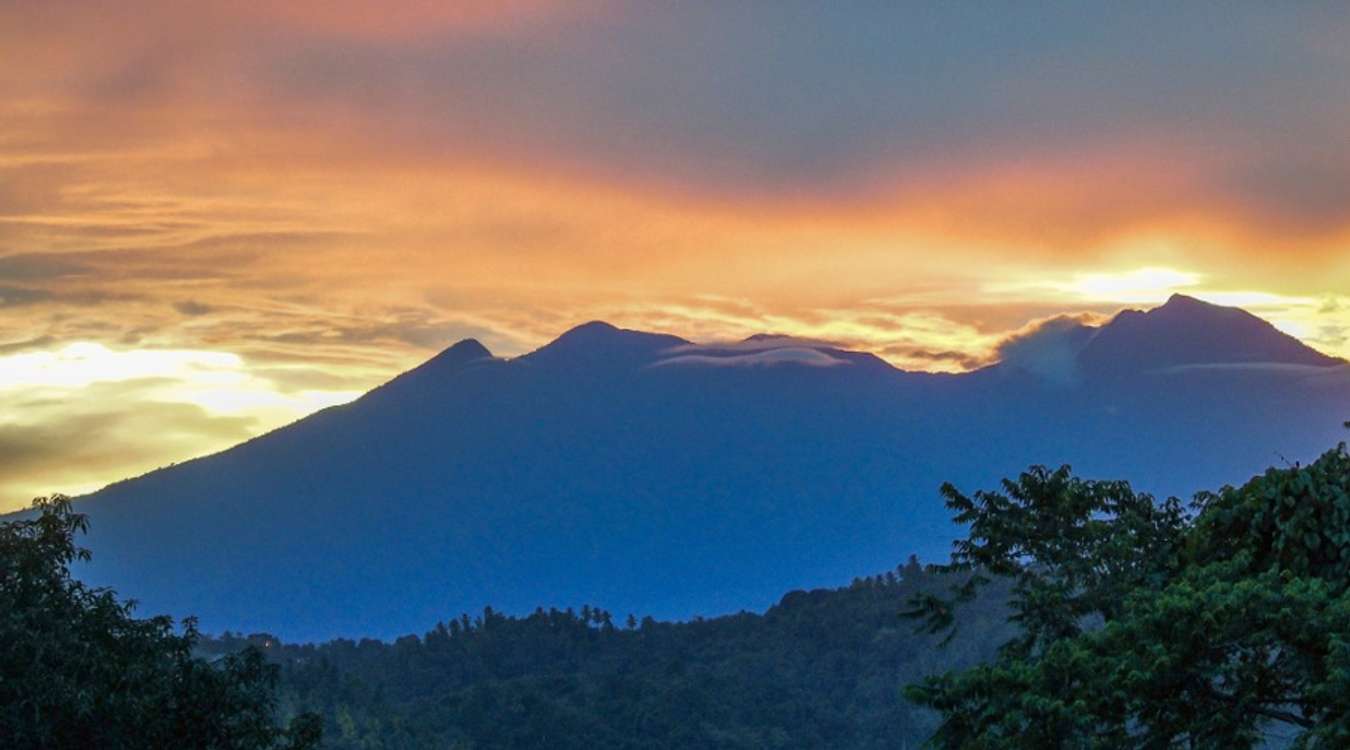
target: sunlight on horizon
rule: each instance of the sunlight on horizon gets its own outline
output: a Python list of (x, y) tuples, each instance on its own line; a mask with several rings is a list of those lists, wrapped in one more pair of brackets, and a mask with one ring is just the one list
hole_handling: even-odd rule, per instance
[[(115, 346), (88, 340), (0, 356), (0, 429), (49, 431), (56, 439), (77, 438), (81, 442), (99, 435), (126, 442), (128, 455), (119, 457), (116, 446), (90, 446), (93, 456), (79, 462), (35, 460), (31, 471), (21, 471), (0, 484), (0, 511), (22, 508), (32, 496), (54, 492), (78, 494), (166, 464), (218, 451), (329, 407), (353, 401), (367, 389), (399, 373), (397, 368), (356, 378), (363, 388), (319, 388), (304, 384), (317, 376), (330, 377), (344, 366), (323, 362), (258, 366), (233, 351)], [(872, 352), (902, 368), (958, 373), (994, 362), (999, 344), (1037, 321), (1004, 331), (983, 330), (957, 323), (941, 315), (834, 309), (813, 320), (780, 315), (717, 315), (701, 318), (698, 310), (666, 306), (663, 315), (640, 316), (633, 326), (678, 334), (693, 321), (700, 327), (695, 340), (728, 340), (770, 330)], [(1058, 297), (1066, 304), (1088, 304), (1105, 313), (1128, 307), (1153, 307), (1177, 292), (1216, 304), (1241, 307), (1270, 321), (1276, 327), (1327, 353), (1344, 357), (1350, 352), (1341, 327), (1350, 322), (1350, 297), (1309, 298), (1256, 291), (1212, 290), (1204, 287), (1204, 274), (1166, 267), (1144, 267), (1125, 271), (1078, 273), (1059, 279), (991, 285), (987, 291), (997, 298), (1021, 299), (1031, 295)], [(914, 346), (943, 346), (968, 358), (964, 366), (948, 359), (929, 362), (891, 350), (893, 341), (909, 341)]]
[(22, 390), (45, 395), (64, 390), (76, 391), (100, 383), (143, 382), (152, 400), (197, 405), (209, 414), (249, 416), (271, 420), (288, 417), (298, 419), (319, 409), (352, 401), (363, 391), (302, 389), (286, 391), (269, 379), (251, 374), (245, 360), (237, 354), (220, 351), (157, 349), (113, 349), (99, 342), (79, 341), (57, 349), (0, 356), (0, 392)]
[[(34, 432), (33, 446), (8, 438), (7, 476), (0, 479), (0, 513), (25, 507), (33, 497), (55, 493), (77, 495), (166, 464), (216, 452), (330, 406), (348, 402), (360, 396), (361, 391), (285, 387), (273, 379), (252, 372), (247, 361), (234, 352), (144, 348), (113, 349), (99, 342), (81, 341), (51, 349), (0, 355), (0, 431), (12, 435)], [(62, 450), (73, 450), (75, 461), (62, 457)]]

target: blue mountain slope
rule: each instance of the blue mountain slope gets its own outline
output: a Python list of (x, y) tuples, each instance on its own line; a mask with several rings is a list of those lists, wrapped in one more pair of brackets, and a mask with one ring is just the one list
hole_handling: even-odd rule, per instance
[[(869, 356), (807, 342), (758, 338), (730, 347), (703, 347), (675, 338), (587, 323), (532, 354), (504, 361), (467, 340), (347, 406), (332, 408), (230, 450), (109, 487), (79, 503), (91, 517), (94, 560), (81, 575), (141, 600), (143, 612), (199, 615), (204, 629), (268, 630), (289, 638), (402, 634), (486, 604), (508, 611), (592, 603), (616, 612), (686, 617), (768, 606), (789, 589), (834, 584), (893, 565), (912, 551), (933, 560), (945, 554), (955, 533), (935, 490), (943, 480), (978, 488), (1035, 463), (1071, 463), (1088, 475), (1130, 478), (1151, 491), (1183, 493), (1237, 481), (1281, 459), (1308, 459), (1341, 437), (1340, 422), (1350, 417), (1350, 370), (1224, 309), (1185, 300), (1146, 314), (1128, 313), (1082, 339), (1079, 379), (1064, 383), (1002, 365), (959, 377), (905, 373)], [(1205, 327), (1232, 346), (1165, 356), (1149, 343)]]
[(1212, 363), (1278, 363), (1313, 366), (1332, 366), (1340, 361), (1309, 348), (1293, 337), (1279, 331), (1268, 322), (1241, 309), (1214, 305), (1183, 295), (1174, 295), (1166, 304), (1150, 311), (1125, 311), (1090, 339), (1080, 356), (1085, 369), (1101, 373)]

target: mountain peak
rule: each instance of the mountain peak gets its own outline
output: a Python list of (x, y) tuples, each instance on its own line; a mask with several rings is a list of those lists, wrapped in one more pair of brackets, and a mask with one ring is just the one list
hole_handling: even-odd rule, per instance
[(1191, 296), (1180, 293), (1173, 293), (1161, 307), (1155, 309), (1192, 309), (1219, 308), (1219, 305), (1212, 304)]
[(492, 360), (494, 355), (482, 344), (474, 338), (466, 338), (452, 345), (405, 375), (411, 375), (415, 373), (441, 377), (457, 372), (469, 364), (482, 360)]
[(478, 359), (493, 357), (492, 353), (480, 342), (474, 338), (466, 338), (461, 340), (444, 350), (431, 361), (444, 361), (461, 364)]
[(605, 321), (594, 320), (577, 325), (561, 334), (553, 343), (582, 341), (587, 340), (593, 341), (620, 335), (625, 331)]
[(598, 362), (629, 363), (652, 360), (661, 352), (676, 346), (690, 344), (686, 340), (671, 335), (650, 333), (620, 328), (603, 321), (591, 321), (569, 329), (555, 340), (527, 356), (531, 361), (566, 363), (594, 363)]
[(1266, 321), (1240, 308), (1225, 306), (1209, 302), (1185, 294), (1173, 293), (1165, 303), (1146, 312), (1144, 314), (1162, 318), (1187, 317), (1207, 318), (1212, 324), (1218, 324), (1224, 321), (1234, 321), (1238, 320), (1257, 321), (1268, 326)]
[(1267, 321), (1242, 309), (1215, 304), (1182, 294), (1174, 294), (1162, 305), (1147, 311), (1133, 310), (1122, 311), (1094, 334), (1079, 356), (1079, 362), (1087, 371), (1114, 372), (1149, 370), (1188, 365), (1271, 363), (1322, 366), (1341, 364), (1341, 360), (1320, 353), (1278, 329)]
[[(478, 342), (464, 341), (355, 403), (335, 407), (226, 451), (110, 487), (80, 504), (92, 521), (88, 546), (100, 552), (80, 573), (88, 585), (111, 586), (144, 602), (147, 611), (199, 614), (204, 629), (280, 632), (286, 638), (391, 637), (488, 601), (503, 611), (527, 613), (542, 602), (598, 601), (613, 609), (682, 618), (768, 605), (786, 589), (886, 567), (900, 547), (936, 557), (949, 548), (950, 516), (930, 489), (951, 478), (989, 476), (1048, 460), (1088, 466), (1094, 475), (1130, 474), (1131, 462), (1155, 463), (1144, 486), (1178, 495), (1263, 466), (1271, 455), (1309, 456), (1340, 436), (1350, 385), (1340, 378), (1308, 378), (1281, 368), (1216, 389), (1211, 373), (1186, 370), (1155, 378), (1153, 369), (1236, 356), (1250, 347), (1288, 338), (1246, 315), (1230, 323), (1157, 311), (1123, 314), (1093, 341), (1104, 368), (1101, 381), (1072, 394), (1018, 377), (904, 377), (872, 356), (777, 338), (755, 345), (690, 346), (675, 338), (589, 323), (524, 358), (491, 359)], [(1056, 325), (1069, 344), (1051, 353), (1058, 366), (1088, 345), (1080, 321), (1061, 319)], [(649, 367), (687, 355), (701, 355), (701, 367)], [(850, 366), (812, 366), (846, 358)], [(1258, 348), (1249, 360), (1274, 356)], [(1228, 349), (1205, 349), (1212, 338)]]
[[(401, 392), (406, 393), (409, 388), (418, 389), (440, 389), (444, 381), (474, 363), (495, 361), (494, 355), (482, 344), (474, 338), (466, 338), (454, 344), (420, 365), (397, 376), (392, 380), (367, 394), (371, 396), (377, 393)], [(390, 386), (398, 386), (391, 391)]]

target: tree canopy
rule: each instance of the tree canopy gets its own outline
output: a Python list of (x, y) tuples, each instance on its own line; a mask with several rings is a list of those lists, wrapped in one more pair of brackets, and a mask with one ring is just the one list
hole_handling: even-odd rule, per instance
[(278, 670), (253, 648), (230, 654), (213, 663), (192, 656), (198, 635), (193, 621), (185, 620), (179, 633), (170, 617), (134, 618), (132, 603), (120, 601), (112, 590), (87, 587), (70, 575), (70, 564), (90, 557), (75, 541), (75, 535), (86, 530), (86, 519), (63, 497), (36, 500), (34, 515), (0, 524), (0, 745), (10, 750), (33, 748), (200, 748), (214, 750), (303, 749), (317, 746), (321, 726), (315, 716), (297, 715), (285, 729), (278, 725), (274, 690)]
[[(1350, 746), (1350, 453), (1342, 444), (1310, 464), (1273, 468), (1245, 484), (1200, 494), (1189, 504), (1136, 492), (1127, 482), (1082, 480), (1069, 470), (1034, 467), (992, 492), (942, 488), (948, 506), (967, 530), (948, 565), (923, 568), (916, 563), (836, 591), (791, 592), (770, 611), (675, 623), (619, 618), (594, 607), (513, 617), (492, 611), (446, 622), (422, 637), (287, 647), (268, 636), (200, 640), (193, 621), (133, 617), (131, 603), (72, 578), (69, 566), (89, 555), (74, 542), (87, 523), (63, 497), (40, 501), (29, 516), (0, 524), (0, 747), (207, 748), (252, 750), (315, 747), (323, 727), (335, 748), (430, 747), (901, 747), (931, 735), (931, 746), (954, 750), (1033, 748), (1254, 748), (1274, 735), (1307, 750)], [(907, 598), (930, 632), (913, 634), (895, 619)], [(912, 705), (897, 698), (897, 686), (946, 668), (904, 690)]]
[(451, 619), (421, 636), (405, 636), (393, 642), (339, 640), (320, 645), (281, 644), (268, 633), (204, 639), (204, 649), (226, 654), (249, 642), (264, 645), (268, 656), (283, 665), (282, 700), (314, 710), (323, 715), (325, 746), (338, 750), (414, 749), (623, 748), (630, 750), (810, 748), (837, 750), (917, 748), (936, 726), (933, 712), (902, 700), (898, 692), (904, 683), (941, 669), (966, 666), (993, 657), (993, 647), (1010, 633), (998, 591), (990, 590), (963, 613), (965, 640), (946, 649), (935, 648), (940, 637), (918, 632), (898, 616), (909, 596), (918, 591), (943, 591), (954, 579), (928, 575), (915, 563), (836, 590), (792, 591), (768, 611), (663, 623), (648, 617), (610, 616), (603, 608), (549, 609), (518, 617), (486, 609), (480, 616)]
[(1249, 748), (1259, 746), (1268, 732), (1290, 738), (1295, 748), (1350, 747), (1350, 457), (1343, 443), (1309, 465), (1273, 468), (1241, 486), (1198, 495), (1188, 508), (1175, 499), (1159, 502), (1121, 482), (1086, 481), (1062, 469), (1034, 468), (996, 490), (966, 495), (948, 484), (942, 489), (948, 506), (969, 530), (942, 571), (972, 574), (946, 597), (928, 593), (914, 597), (916, 614), (937, 633), (958, 625), (957, 608), (991, 579), (1011, 580), (1010, 618), (1020, 629), (989, 663), (928, 678), (906, 690), (909, 698), (938, 711), (943, 718), (931, 744), (940, 748)]

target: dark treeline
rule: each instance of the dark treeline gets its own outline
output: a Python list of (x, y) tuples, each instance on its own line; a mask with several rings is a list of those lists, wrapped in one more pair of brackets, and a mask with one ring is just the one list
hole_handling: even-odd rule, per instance
[(903, 700), (903, 686), (927, 675), (988, 660), (1010, 634), (1002, 592), (991, 591), (961, 613), (961, 627), (953, 641), (942, 647), (941, 637), (919, 632), (902, 614), (914, 594), (947, 591), (954, 579), (927, 573), (913, 560), (895, 572), (858, 580), (845, 589), (791, 592), (764, 614), (741, 614), (676, 623), (616, 616), (596, 608), (538, 610), (527, 617), (511, 617), (486, 609), (479, 617), (464, 616), (438, 625), (423, 637), (407, 636), (392, 642), (339, 640), (320, 645), (284, 645), (271, 636), (227, 634), (200, 644), (205, 653), (225, 653), (254, 643), (282, 666), (281, 699), (288, 710), (312, 710), (323, 716), (325, 748), (917, 748), (937, 727), (936, 716)]

